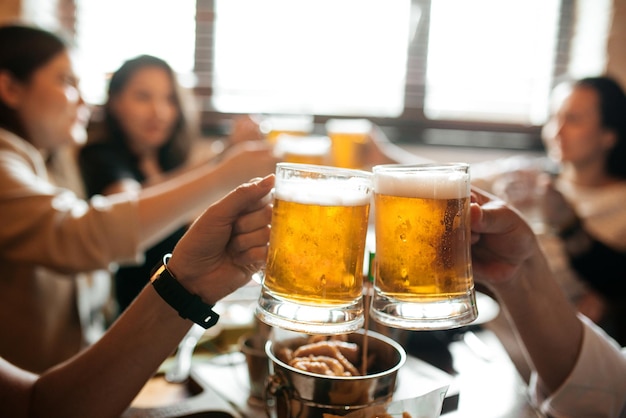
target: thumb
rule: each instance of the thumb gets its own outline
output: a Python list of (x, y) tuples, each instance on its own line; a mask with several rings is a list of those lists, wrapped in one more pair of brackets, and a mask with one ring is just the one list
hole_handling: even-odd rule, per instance
[(504, 234), (518, 227), (522, 222), (514, 211), (513, 211), (502, 201), (495, 200), (484, 203), (482, 206), (476, 205), (472, 205), (472, 232), (483, 234)]
[(173, 253), (169, 266), (178, 279), (198, 277), (198, 270), (207, 270), (205, 262), (209, 258), (222, 254), (225, 250), (227, 243), (231, 238), (233, 224), (241, 215), (258, 209), (269, 203), (271, 196), (269, 195), (274, 183), (274, 175), (272, 174), (260, 179), (254, 179), (239, 186), (219, 201), (212, 205), (201, 215), (196, 219), (174, 248)]
[(229, 193), (215, 204), (208, 209), (216, 219), (223, 219), (230, 223), (235, 218), (242, 214), (252, 212), (270, 203), (271, 199), (270, 193), (274, 184), (274, 173), (262, 178), (256, 178), (242, 184)]

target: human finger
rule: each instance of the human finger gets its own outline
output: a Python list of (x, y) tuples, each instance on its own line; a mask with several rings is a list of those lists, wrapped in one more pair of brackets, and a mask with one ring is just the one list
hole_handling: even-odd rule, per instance
[(236, 234), (244, 234), (269, 225), (271, 221), (272, 211), (272, 206), (269, 202), (263, 204), (258, 208), (248, 213), (241, 216), (236, 220), (232, 231)]
[(504, 202), (500, 200), (490, 200), (481, 205), (474, 205), (474, 208), (478, 207), (479, 209), (472, 209), (471, 227), (472, 231), (481, 234), (485, 233), (490, 234), (504, 234), (519, 226), (524, 221)]
[(257, 178), (252, 180), (237, 187), (218, 202), (210, 207), (211, 215), (217, 219), (224, 219), (229, 223), (233, 222), (241, 215), (255, 211), (262, 207), (267, 205), (271, 200), (270, 193), (274, 184), (274, 174), (270, 174), (262, 178)]
[(470, 197), (472, 202), (482, 205), (490, 201), (495, 200), (499, 200), (501, 199), (492, 194), (478, 187), (471, 185), (470, 192)]
[(197, 218), (174, 248), (170, 264), (173, 270), (179, 269), (181, 277), (193, 278), (218, 267), (220, 261), (225, 253), (226, 249), (233, 237), (233, 225), (240, 216), (244, 215), (266, 198), (274, 183), (273, 174), (264, 178), (253, 180), (238, 187), (219, 201), (209, 207), (201, 216)]
[(252, 247), (243, 252), (237, 254), (233, 256), (233, 263), (239, 266), (245, 273), (250, 274), (258, 273), (266, 264), (268, 249), (267, 245), (262, 246)]
[(268, 223), (262, 227), (243, 234), (234, 235), (228, 245), (230, 247), (228, 248), (231, 253), (236, 254), (244, 252), (253, 247), (267, 246), (269, 241), (270, 231), (271, 229)]

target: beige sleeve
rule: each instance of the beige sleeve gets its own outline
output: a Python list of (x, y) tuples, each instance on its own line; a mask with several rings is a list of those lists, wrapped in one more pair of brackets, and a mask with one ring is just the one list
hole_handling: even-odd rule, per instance
[(23, 154), (0, 150), (0, 217), (3, 221), (3, 226), (0, 230), (0, 250), (4, 257), (16, 262), (36, 264), (65, 273), (81, 272), (108, 267), (109, 263), (135, 260), (138, 256), (138, 210), (136, 198), (129, 196), (115, 200), (98, 197), (88, 201), (79, 198), (70, 190), (57, 187), (49, 182), (45, 172), (38, 168), (36, 159), (30, 160)]

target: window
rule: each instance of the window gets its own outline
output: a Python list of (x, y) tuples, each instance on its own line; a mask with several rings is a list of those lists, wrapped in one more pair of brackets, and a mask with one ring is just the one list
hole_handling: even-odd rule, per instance
[(232, 113), (280, 113), (313, 114), (318, 122), (334, 116), (368, 117), (375, 122), (395, 128), (399, 137), (423, 137), (425, 130), (452, 128), (479, 131), (531, 133), (536, 137), (547, 114), (547, 95), (559, 77), (592, 75), (602, 73), (612, 0), (392, 0), (177, 0), (110, 0), (106, 2), (77, 0), (76, 35), (83, 90), (88, 101), (98, 103), (103, 100), (107, 74), (117, 68), (123, 60), (144, 52), (165, 58), (181, 76), (184, 84), (194, 86), (203, 110), (203, 124), (213, 126)]
[[(447, 123), (468, 126), (472, 124), (515, 127), (522, 131), (541, 125), (547, 117), (549, 93), (558, 77), (574, 73), (573, 64), (593, 51), (604, 51), (611, 2), (604, 0), (531, 0), (524, 2), (512, 0), (418, 0), (391, 2), (383, 0), (329, 2), (316, 0), (294, 3), (287, 0), (207, 0), (198, 2), (215, 9), (215, 21), (204, 28), (215, 36), (207, 55), (214, 57), (203, 69), (210, 77), (205, 80), (208, 107), (217, 112), (308, 113), (318, 115), (352, 115), (377, 117), (394, 124), (388, 119), (418, 121), (425, 126), (443, 126)], [(587, 64), (584, 76), (602, 72), (604, 62), (584, 60)], [(581, 49), (575, 38), (587, 40)]]
[(407, 53), (411, 23), (416, 17), (411, 14), (410, 0), (317, 0), (313, 1), (269, 0), (226, 0), (216, 2), (216, 7), (212, 104), (218, 112), (289, 113), (397, 117), (403, 112)]
[(427, 117), (433, 119), (471, 120), (540, 125), (546, 120), (548, 101), (556, 60), (560, 4), (560, 0), (529, 0), (522, 2), (495, 0), (446, 0), (432, 2), (430, 24), (424, 110)]
[(195, 44), (195, 0), (110, 0), (104, 1), (76, 0), (77, 5), (76, 18), (76, 57), (77, 67), (81, 77), (81, 90), (86, 101), (90, 103), (102, 103), (106, 97), (106, 86), (108, 75), (115, 70), (126, 60), (141, 54), (149, 54), (157, 56), (165, 60), (180, 74), (181, 82), (189, 85), (194, 83), (193, 76)]

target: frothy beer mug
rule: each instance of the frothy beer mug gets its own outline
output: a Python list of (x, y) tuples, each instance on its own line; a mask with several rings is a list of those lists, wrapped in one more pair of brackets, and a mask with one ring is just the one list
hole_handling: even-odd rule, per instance
[(277, 163), (271, 231), (266, 268), (262, 275), (262, 287), (256, 312), (259, 319), (270, 325), (311, 334), (335, 334), (351, 332), (361, 327), (364, 321), (362, 293), (365, 244), (372, 187), (371, 180), (372, 174), (368, 172), (324, 166), (290, 163)]
[(313, 130), (314, 123), (313, 125), (314, 118), (310, 115), (273, 115), (263, 119), (260, 124), (260, 131), (265, 134), (267, 141), (271, 144), (275, 144), (278, 137), (282, 134), (288, 134), (294, 136), (305, 136), (310, 134)]
[(375, 259), (375, 287), (371, 310), (372, 317), (378, 322), (393, 327), (411, 329), (445, 329), (458, 327), (472, 322), (477, 316), (470, 252), (470, 186), (469, 165), (462, 163), (444, 164), (400, 165), (381, 165), (373, 167), (374, 181), (376, 254)]
[(339, 167), (350, 168), (361, 168), (363, 165), (363, 155), (372, 127), (371, 121), (365, 119), (329, 119), (325, 125), (327, 133), (332, 142), (332, 165)]
[(321, 165), (329, 165), (330, 156), (331, 142), (327, 136), (317, 135), (296, 136), (287, 134), (280, 134), (277, 138), (274, 148), (274, 154), (285, 162)]

